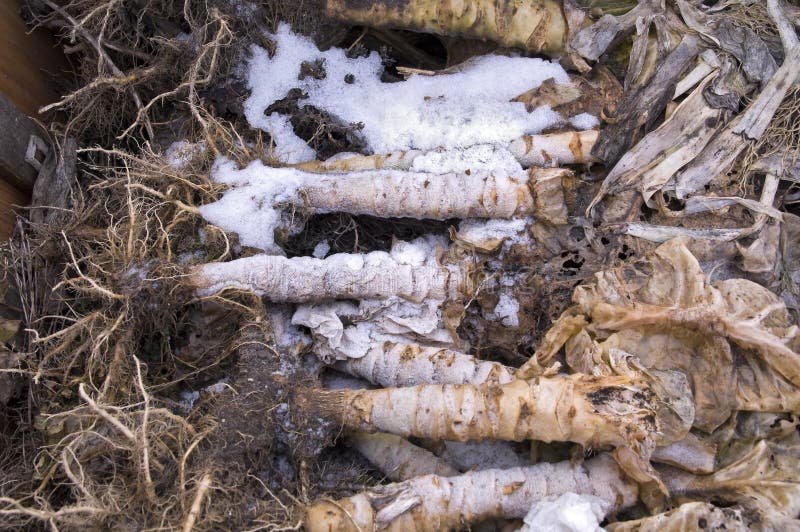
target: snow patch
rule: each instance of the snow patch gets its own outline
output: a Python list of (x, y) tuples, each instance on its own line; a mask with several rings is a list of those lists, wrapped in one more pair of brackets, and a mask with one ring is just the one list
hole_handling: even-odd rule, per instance
[(274, 158), (286, 164), (292, 164), (310, 161), (316, 159), (316, 151), (312, 148), (301, 138), (296, 135), (287, 116), (276, 113), (272, 113), (265, 117), (262, 123), (261, 128), (270, 134), (272, 138), (272, 143), (270, 155)]
[(330, 251), (331, 247), (327, 239), (318, 243), (314, 248), (312, 252), (312, 256), (316, 258), (321, 259), (325, 258)]
[[(535, 58), (492, 56), (477, 57), (455, 72), (432, 76), (414, 75), (402, 83), (382, 83), (380, 77), (383, 69), (379, 55), (375, 52), (364, 58), (348, 58), (344, 49), (335, 48), (321, 52), (310, 39), (292, 33), (288, 24), (281, 24), (271, 38), (277, 47), (272, 58), (264, 48), (254, 47), (247, 68), (247, 83), (252, 92), (244, 104), (245, 114), (251, 125), (267, 131), (279, 129), (279, 115), (264, 116), (264, 111), (274, 102), (285, 97), (289, 90), (299, 87), (308, 97), (300, 101), (300, 105), (311, 105), (329, 112), (346, 122), (363, 124), (362, 133), (370, 149), (377, 153), (413, 149), (432, 149), (440, 147), (467, 147), (478, 144), (502, 144), (526, 134), (536, 133), (561, 122), (560, 116), (545, 105), (528, 113), (523, 103), (509, 101), (518, 95), (536, 87), (549, 78), (554, 78), (557, 83), (569, 84), (569, 77), (557, 62)], [(299, 80), (301, 63), (324, 61), (325, 76), (322, 80), (309, 75)], [(288, 136), (282, 141), (289, 147), (296, 142)]]
[(164, 156), (171, 167), (177, 170), (183, 169), (195, 157), (202, 153), (206, 148), (206, 144), (203, 140), (197, 143), (191, 143), (185, 140), (181, 140), (172, 143), (164, 152)]
[(519, 303), (511, 294), (503, 293), (499, 295), (499, 300), (493, 312), (494, 316), (501, 321), (504, 326), (512, 328), (517, 328), (519, 324), (518, 314), (519, 310)]
[(258, 160), (253, 161), (246, 168), (239, 169), (234, 161), (219, 157), (212, 170), (211, 177), (217, 183), (230, 185), (228, 189), (218, 201), (201, 206), (200, 213), (207, 221), (228, 231), (237, 232), (242, 245), (259, 248), (269, 253), (284, 254), (274, 241), (274, 231), (279, 225), (281, 212), (275, 208), (276, 204), (296, 199), (297, 190), (305, 180), (307, 174), (291, 168), (278, 168), (268, 167)]
[(575, 128), (579, 130), (585, 130), (592, 129), (600, 125), (599, 119), (595, 116), (588, 113), (580, 113), (580, 114), (573, 116), (569, 121), (571, 125)]

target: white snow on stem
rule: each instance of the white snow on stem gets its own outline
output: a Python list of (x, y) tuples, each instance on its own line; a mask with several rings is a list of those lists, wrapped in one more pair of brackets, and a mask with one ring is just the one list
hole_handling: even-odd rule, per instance
[(524, 172), (523, 168), (510, 151), (506, 148), (490, 144), (479, 144), (465, 148), (454, 148), (448, 149), (440, 148), (423, 153), (415, 157), (411, 167), (411, 171), (437, 173), (474, 171), (480, 169), (486, 169), (501, 173), (518, 176)]

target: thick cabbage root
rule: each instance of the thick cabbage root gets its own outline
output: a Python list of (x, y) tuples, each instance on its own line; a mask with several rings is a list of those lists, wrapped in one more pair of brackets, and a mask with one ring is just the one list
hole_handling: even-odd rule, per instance
[(470, 355), (447, 349), (421, 346), (414, 344), (388, 342), (379, 342), (360, 358), (351, 358), (336, 364), (336, 369), (384, 387), (411, 386), (426, 384), (463, 384), (480, 385), (485, 383), (496, 384), (506, 384), (513, 380), (514, 369), (496, 362), (482, 361)]
[[(561, 164), (585, 164), (596, 160), (590, 155), (599, 133), (593, 130), (586, 131), (555, 133), (548, 134), (526, 135), (509, 143), (507, 148), (522, 166), (555, 166)], [(294, 167), (307, 172), (323, 173), (377, 170), (411, 170), (416, 157), (427, 153), (420, 150), (409, 150), (377, 155), (366, 155), (338, 156), (329, 160), (298, 163)]]
[(382, 217), (407, 217), (421, 219), (479, 218), (503, 218), (522, 217), (534, 215), (535, 204), (531, 184), (531, 175), (512, 176), (482, 172), (436, 174), (392, 171), (384, 170), (374, 172), (368, 171), (346, 174), (327, 174), (301, 188), (299, 194), (302, 208), (311, 212), (345, 212), (355, 214), (365, 214)]
[(574, 465), (569, 462), (543, 463), (528, 467), (501, 470), (491, 469), (448, 478), (432, 475), (417, 478), (406, 482), (381, 486), (354, 496), (336, 501), (322, 500), (309, 507), (304, 525), (309, 532), (326, 531), (433, 531), (464, 528), (489, 518), (523, 518), (534, 503), (546, 497), (570, 492), (593, 495), (607, 501), (610, 513), (636, 504), (638, 493), (636, 485), (625, 478), (619, 467), (605, 454), (579, 465)]
[(349, 445), (357, 450), (391, 480), (396, 481), (403, 481), (426, 475), (436, 475), (444, 477), (456, 476), (460, 473), (454, 468), (428, 450), (414, 445), (404, 438), (395, 435), (383, 433), (352, 433), (347, 439)]
[(313, 391), (302, 397), (309, 407), (317, 409), (321, 415), (337, 419), (347, 429), (369, 432), (387, 432), (403, 436), (413, 436), (438, 440), (464, 441), (490, 439), (521, 441), (529, 439), (578, 443), (586, 447), (611, 446), (630, 449), (637, 455), (649, 455), (653, 436), (657, 430), (653, 394), (645, 387), (626, 377), (593, 377), (577, 374), (569, 376), (558, 376), (528, 381), (515, 380), (506, 385), (422, 385), (413, 387), (360, 390)]
[(520, 48), (533, 52), (557, 53), (563, 50), (567, 31), (567, 24), (562, 9), (561, 2), (553, 0), (542, 0), (535, 2), (523, 2), (507, 0), (473, 0), (468, 2), (448, 0), (373, 0), (369, 2), (346, 0), (326, 0), (327, 14), (349, 24), (400, 29), (494, 41), (503, 46)]
[(258, 255), (223, 263), (208, 263), (193, 269), (190, 282), (200, 295), (209, 295), (226, 288), (249, 290), (276, 302), (315, 302), (330, 299), (383, 299), (395, 296), (418, 302), (428, 298), (440, 300), (457, 298), (462, 294), (471, 293), (469, 267), (465, 265), (430, 265), (416, 266), (398, 263), (386, 252), (374, 252), (366, 254), (340, 254), (321, 259), (306, 257), (285, 258), (280, 256)]
[(527, 135), (510, 143), (509, 150), (523, 166), (558, 166), (564, 164), (586, 164), (597, 160), (590, 154), (598, 137), (598, 131), (590, 130), (586, 131), (557, 133), (541, 135)]

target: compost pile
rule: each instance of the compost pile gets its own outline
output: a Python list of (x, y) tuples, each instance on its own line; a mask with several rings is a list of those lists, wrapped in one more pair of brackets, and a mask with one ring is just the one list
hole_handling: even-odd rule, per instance
[(3, 253), (0, 317), (0, 525), (36, 529), (425, 530), (750, 530), (792, 529), (800, 524), (800, 334), (798, 330), (800, 134), (800, 7), (782, 0), (682, 0), (404, 1), (376, 0), (149, 2), (26, 0), (21, 9), (28, 22), (57, 31), (73, 67), (60, 100), (44, 108), (55, 148), (41, 169), (33, 199)]

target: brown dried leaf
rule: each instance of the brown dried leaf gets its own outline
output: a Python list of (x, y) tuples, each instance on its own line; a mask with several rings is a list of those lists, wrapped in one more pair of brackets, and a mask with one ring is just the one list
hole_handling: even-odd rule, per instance
[(738, 503), (759, 514), (762, 519), (786, 518), (794, 519), (800, 511), (800, 483), (798, 483), (800, 450), (795, 434), (781, 441), (769, 440), (758, 441), (744, 454), (731, 461), (713, 474), (700, 476), (669, 468), (662, 468), (661, 474), (673, 497), (682, 499), (723, 501), (727, 503)]
[[(698, 262), (688, 249), (684, 240), (675, 239), (659, 247), (636, 266), (607, 270), (597, 273), (593, 281), (576, 289), (573, 298), (579, 312), (592, 320), (591, 326), (566, 340), (566, 361), (572, 369), (589, 374), (606, 374), (614, 370), (607, 366), (615, 352), (621, 351), (637, 357), (645, 368), (662, 371), (675, 370), (684, 373), (691, 382), (695, 411), (693, 426), (705, 431), (715, 430), (736, 409), (795, 411), (800, 399), (799, 377), (798, 335), (785, 306), (776, 295), (760, 285), (744, 279), (729, 279), (712, 285), (707, 280)], [(740, 358), (735, 359), (731, 350), (731, 343), (737, 346)]]

